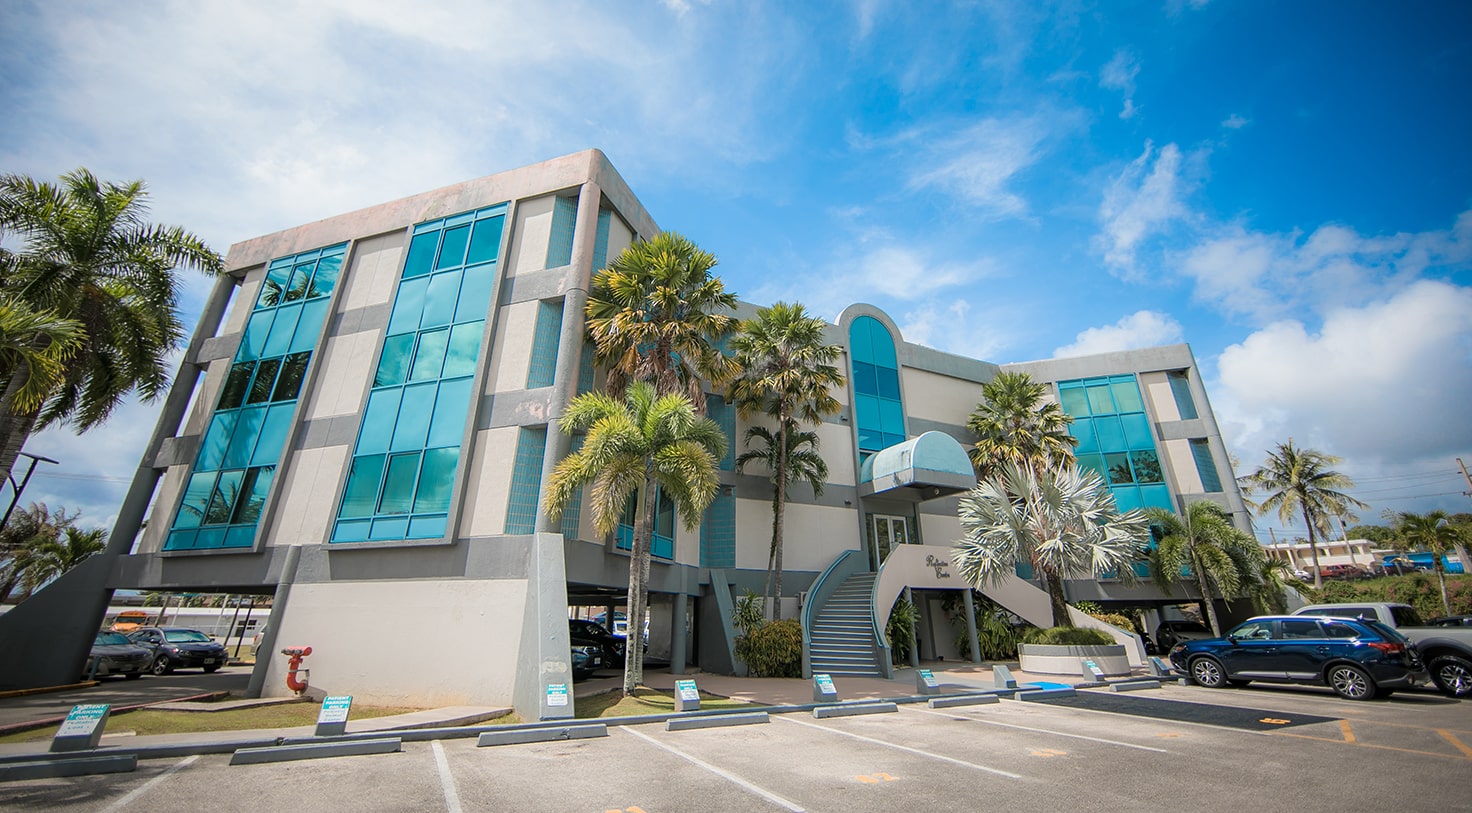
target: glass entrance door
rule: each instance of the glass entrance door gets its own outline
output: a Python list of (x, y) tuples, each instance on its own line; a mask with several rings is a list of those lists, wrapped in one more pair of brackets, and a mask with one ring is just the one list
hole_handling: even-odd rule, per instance
[(905, 517), (875, 514), (871, 516), (870, 535), (870, 548), (872, 569), (877, 570), (896, 545), (909, 544), (908, 521)]

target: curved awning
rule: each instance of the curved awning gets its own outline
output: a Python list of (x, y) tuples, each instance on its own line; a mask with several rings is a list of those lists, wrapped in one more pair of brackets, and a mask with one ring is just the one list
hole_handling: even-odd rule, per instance
[(882, 494), (886, 496), (919, 502), (955, 494), (972, 488), (977, 481), (967, 453), (958, 441), (943, 432), (929, 431), (917, 437), (884, 449), (867, 458), (862, 464), (858, 492), (861, 497)]

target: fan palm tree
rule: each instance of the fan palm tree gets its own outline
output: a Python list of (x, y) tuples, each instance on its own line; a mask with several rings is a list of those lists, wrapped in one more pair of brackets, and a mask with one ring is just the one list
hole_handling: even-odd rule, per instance
[(982, 401), (967, 419), (966, 428), (979, 439), (968, 452), (980, 478), (988, 478), (1010, 463), (1027, 466), (1039, 473), (1052, 466), (1072, 464), (1073, 448), (1078, 442), (1067, 432), (1072, 420), (1056, 403), (1043, 401), (1048, 386), (1033, 381), (1027, 373), (1003, 372), (982, 387)]
[(1267, 494), (1260, 502), (1249, 500), (1259, 516), (1275, 510), (1281, 521), (1291, 522), (1296, 511), (1305, 523), (1314, 567), (1314, 588), (1321, 589), (1323, 585), (1319, 564), (1316, 531), (1327, 534), (1329, 518), (1336, 516), (1354, 519), (1352, 508), (1368, 508), (1366, 504), (1346, 494), (1342, 490), (1354, 487), (1353, 479), (1329, 467), (1341, 463), (1341, 458), (1311, 449), (1296, 448), (1291, 438), (1268, 454), (1267, 461), (1254, 472), (1239, 480), (1248, 495), (1260, 492)]
[(651, 381), (660, 394), (684, 392), (701, 415), (705, 413), (705, 384), (720, 385), (737, 372), (733, 362), (719, 351), (715, 343), (732, 330), (735, 320), (730, 313), (737, 303), (735, 294), (726, 292), (721, 280), (710, 273), (718, 260), (678, 233), (663, 232), (647, 241), (632, 244), (593, 277), (586, 310), (588, 330), (595, 344), (595, 360), (608, 369), (607, 391), (619, 398), (631, 382)]
[[(759, 310), (755, 318), (742, 321), (730, 344), (739, 373), (730, 383), (729, 396), (744, 419), (759, 411), (775, 419), (776, 431), (747, 431), (748, 446), (754, 438), (764, 441), (764, 453), (742, 455), (742, 461), (761, 459), (771, 468), (774, 487), (773, 522), (767, 579), (767, 596), (775, 618), (780, 618), (784, 508), (789, 485), (804, 475), (790, 471), (789, 450), (807, 446), (810, 457), (822, 465), (821, 476), (826, 477), (827, 470), (818, 453), (819, 440), (815, 434), (803, 432), (802, 444), (791, 444), (789, 435), (799, 432), (802, 424), (816, 424), (842, 407), (830, 391), (846, 381), (834, 363), (840, 358), (840, 347), (823, 343), (826, 321), (808, 315), (801, 304), (780, 303)], [(821, 493), (821, 481), (808, 478), (817, 493)], [(818, 470), (808, 461), (806, 474), (814, 474)]]
[[(630, 495), (637, 495), (635, 528), (630, 559), (628, 615), (632, 637), (646, 614), (651, 538), (658, 492), (671, 497), (688, 529), (695, 527), (718, 489), (717, 466), (727, 447), (724, 433), (714, 421), (700, 417), (687, 397), (680, 393), (660, 395), (651, 383), (641, 382), (628, 387), (622, 402), (604, 393), (587, 393), (572, 400), (559, 423), (564, 432), (587, 431), (582, 447), (559, 462), (551, 476), (543, 507), (556, 523), (579, 487), (590, 483), (591, 511), (595, 527), (603, 534), (613, 533)], [(643, 680), (643, 647), (629, 646), (625, 664), (624, 693), (631, 696)]]
[(1396, 518), (1397, 530), (1400, 541), (1406, 550), (1427, 551), (1433, 553), (1433, 568), (1438, 577), (1444, 614), (1451, 615), (1446, 585), (1444, 557), (1455, 550), (1464, 541), (1458, 528), (1450, 523), (1447, 513), (1441, 509), (1424, 514), (1417, 514), (1405, 512), (1398, 513)]
[[(1189, 576), (1183, 575), (1187, 569), (1197, 585), (1213, 635), (1221, 636), (1221, 627), (1215, 607), (1215, 599), (1228, 599), (1243, 592), (1247, 586), (1256, 584), (1260, 579), (1260, 546), (1232, 523), (1230, 517), (1217, 505), (1206, 502), (1194, 502), (1180, 515), (1161, 508), (1147, 508), (1146, 515), (1151, 523), (1161, 529), (1161, 535), (1150, 557), (1151, 579), (1168, 594), (1174, 584)], [(1252, 557), (1253, 549), (1259, 551), (1256, 558)]]
[(40, 409), (24, 409), (15, 397), (31, 379), (17, 368), (1, 370), (5, 377), (0, 412), (0, 472), (8, 472), (27, 437), (54, 423), (71, 423), (80, 433), (101, 423), (128, 393), (135, 391), (147, 401), (165, 392), (169, 379), (164, 357), (181, 342), (185, 331), (178, 318), (178, 267), (191, 267), (214, 275), (223, 268), (223, 260), (195, 235), (180, 228), (147, 223), (146, 187), (140, 180), (124, 184), (103, 183), (84, 168), (63, 175), (56, 186), (19, 175), (0, 176), (0, 233), (19, 237), (22, 248), (6, 258), (0, 291), (37, 312), (49, 311), (81, 325), (83, 334), (61, 382), (51, 389)]
[(1134, 582), (1133, 562), (1143, 553), (1149, 536), (1145, 515), (1136, 509), (1121, 514), (1098, 473), (1062, 465), (1037, 472), (1017, 462), (1008, 462), (959, 499), (958, 513), (964, 534), (952, 552), (952, 560), (964, 578), (980, 590), (986, 583), (1001, 584), (1014, 574), (1017, 562), (1027, 562), (1039, 576), (1050, 596), (1054, 626), (1072, 626), (1062, 581), (1071, 577), (1096, 577), (1112, 571), (1125, 583)]
[(819, 440), (816, 433), (800, 430), (791, 422), (784, 430), (776, 433), (762, 426), (753, 426), (745, 432), (745, 442), (749, 450), (736, 459), (736, 472), (742, 473), (748, 463), (764, 464), (771, 473), (770, 479), (774, 487), (773, 506), (773, 526), (766, 585), (766, 604), (773, 618), (780, 619), (782, 560), (782, 515), (788, 489), (794, 482), (805, 481), (810, 484), (816, 496), (821, 495), (828, 475), (828, 468), (819, 451)]

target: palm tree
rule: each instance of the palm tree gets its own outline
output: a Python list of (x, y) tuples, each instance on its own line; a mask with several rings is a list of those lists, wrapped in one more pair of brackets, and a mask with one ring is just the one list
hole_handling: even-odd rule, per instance
[[(1188, 568), (1198, 587), (1213, 634), (1221, 636), (1221, 627), (1215, 608), (1215, 599), (1229, 599), (1260, 580), (1258, 559), (1262, 558), (1260, 546), (1232, 523), (1230, 517), (1217, 505), (1206, 502), (1196, 502), (1189, 505), (1183, 515), (1159, 508), (1147, 508), (1146, 515), (1151, 523), (1161, 529), (1161, 535), (1150, 557), (1151, 579), (1168, 594), (1172, 586), (1184, 578), (1183, 571)], [(1251, 555), (1254, 548), (1259, 552), (1256, 558)]]
[(999, 584), (1011, 577), (1018, 562), (1031, 564), (1050, 596), (1054, 626), (1072, 626), (1062, 582), (1071, 576), (1096, 577), (1112, 571), (1126, 584), (1134, 581), (1133, 563), (1143, 552), (1149, 536), (1145, 515), (1136, 509), (1121, 514), (1098, 473), (1073, 466), (1058, 466), (1038, 472), (1011, 461), (960, 498), (958, 511), (964, 535), (952, 552), (952, 560), (966, 580), (979, 589), (986, 583)]
[(32, 503), (27, 509), (15, 511), (0, 532), (0, 602), (6, 601), (17, 587), (25, 585), (28, 571), (39, 549), (48, 543), (55, 543), (65, 529), (71, 527), (79, 515), (79, 511), (68, 514), (65, 508), (52, 510), (44, 503)]
[(84, 531), (72, 525), (63, 528), (60, 538), (45, 540), (33, 548), (23, 576), (23, 581), (27, 594), (31, 594), (92, 556), (102, 551), (106, 543), (106, 531), (100, 528)]
[[(780, 618), (784, 510), (788, 486), (802, 475), (789, 470), (790, 434), (800, 431), (801, 424), (818, 424), (825, 416), (837, 413), (841, 406), (830, 390), (843, 385), (845, 378), (834, 364), (840, 357), (840, 347), (823, 343), (826, 321), (808, 315), (801, 304), (780, 303), (759, 310), (755, 318), (743, 321), (731, 342), (735, 363), (741, 371), (730, 384), (729, 395), (743, 419), (759, 411), (775, 419), (776, 433), (748, 431), (746, 438), (765, 440), (764, 454), (742, 454), (742, 461), (761, 459), (771, 468), (774, 487), (773, 522), (767, 579), (767, 594), (774, 618)], [(818, 451), (819, 441), (815, 434), (803, 433), (812, 458), (822, 465)], [(821, 481), (808, 478), (817, 493), (821, 493)], [(807, 474), (815, 474), (817, 470), (808, 462)], [(820, 473), (826, 478), (826, 463)]]
[(81, 342), (82, 326), (73, 320), (65, 319), (50, 310), (36, 311), (22, 301), (0, 292), (0, 380), (15, 381), (17, 385), (11, 404), (18, 411), (33, 411), (39, 409), (49, 394), (66, 379), (65, 364)]
[(0, 233), (20, 237), (21, 250), (5, 257), (0, 291), (38, 313), (48, 311), (82, 326), (82, 334), (62, 381), (51, 389), (39, 409), (25, 409), (15, 396), (32, 378), (17, 366), (2, 370), (4, 395), (0, 402), (0, 472), (8, 472), (27, 437), (53, 423), (70, 423), (80, 432), (100, 424), (128, 393), (136, 390), (145, 400), (157, 397), (168, 387), (165, 355), (179, 344), (185, 332), (177, 316), (178, 286), (177, 267), (191, 267), (212, 274), (221, 272), (223, 260), (196, 236), (180, 228), (147, 223), (146, 187), (140, 180), (124, 184), (104, 183), (83, 168), (64, 175), (57, 186), (19, 175), (0, 176)]
[[(765, 465), (771, 473), (770, 479), (774, 486), (773, 507), (773, 534), (770, 548), (766, 587), (766, 605), (772, 618), (780, 619), (782, 556), (781, 544), (783, 507), (788, 489), (793, 482), (804, 481), (810, 483), (816, 497), (822, 495), (829, 468), (819, 452), (819, 440), (816, 433), (800, 430), (790, 421), (783, 432), (774, 433), (763, 426), (752, 426), (745, 434), (745, 442), (749, 450), (736, 459), (736, 471), (741, 474), (747, 464), (755, 462)], [(753, 447), (754, 440), (760, 444)]]
[(733, 362), (721, 353), (715, 343), (732, 329), (735, 319), (728, 312), (736, 307), (736, 295), (726, 292), (721, 279), (710, 274), (718, 260), (678, 233), (664, 232), (647, 241), (631, 245), (593, 277), (586, 311), (597, 362), (609, 369), (607, 389), (619, 398), (631, 382), (651, 381), (660, 394), (684, 392), (701, 415), (705, 413), (705, 384), (720, 385), (737, 372)]
[(1397, 515), (1397, 529), (1401, 542), (1406, 550), (1430, 551), (1433, 555), (1433, 568), (1437, 575), (1445, 614), (1451, 614), (1446, 585), (1444, 557), (1464, 541), (1459, 529), (1450, 523), (1446, 511), (1436, 510), (1425, 514), (1402, 512)]
[(982, 387), (982, 401), (967, 420), (966, 426), (978, 439), (969, 453), (980, 478), (987, 478), (998, 472), (1008, 463), (1025, 465), (1040, 473), (1046, 468), (1073, 462), (1073, 448), (1078, 441), (1067, 433), (1072, 420), (1056, 403), (1043, 401), (1048, 386), (1033, 381), (1027, 373), (1003, 372)]
[(1265, 492), (1267, 496), (1259, 503), (1250, 502), (1260, 517), (1275, 509), (1281, 521), (1290, 522), (1298, 511), (1306, 526), (1314, 568), (1314, 587), (1321, 590), (1323, 585), (1318, 556), (1316, 531), (1328, 534), (1328, 518), (1337, 516), (1355, 519), (1351, 508), (1368, 508), (1366, 504), (1341, 491), (1355, 486), (1351, 478), (1329, 467), (1341, 463), (1341, 458), (1314, 450), (1296, 448), (1291, 438), (1269, 454), (1266, 462), (1254, 472), (1239, 480), (1247, 494)]
[[(637, 495), (636, 521), (630, 560), (628, 614), (632, 639), (646, 613), (651, 538), (658, 492), (671, 497), (689, 529), (695, 527), (718, 489), (717, 466), (726, 449), (725, 435), (717, 423), (697, 415), (692, 403), (682, 394), (659, 395), (653, 385), (643, 381), (628, 387), (623, 402), (603, 393), (587, 393), (572, 400), (559, 424), (564, 433), (587, 431), (582, 447), (559, 462), (551, 476), (543, 507), (556, 523), (579, 487), (591, 483), (591, 510), (595, 526), (603, 534), (613, 533), (630, 495)], [(625, 664), (624, 695), (632, 695), (642, 682), (643, 647), (629, 646)]]

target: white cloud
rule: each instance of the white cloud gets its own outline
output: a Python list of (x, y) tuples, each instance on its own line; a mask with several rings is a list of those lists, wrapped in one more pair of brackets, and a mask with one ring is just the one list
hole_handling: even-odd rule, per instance
[(986, 119), (951, 137), (937, 140), (910, 181), (911, 188), (935, 187), (955, 195), (978, 209), (977, 213), (985, 218), (998, 219), (1024, 216), (1028, 210), (1028, 203), (1012, 189), (1013, 181), (1041, 158), (1048, 130), (1039, 117), (1008, 119)]
[(991, 313), (980, 312), (966, 299), (941, 300), (932, 299), (904, 312), (897, 324), (905, 341), (976, 359), (993, 359), (1007, 346), (1012, 327), (1007, 324), (1008, 314), (996, 312), (1004, 309), (995, 307)]
[(1105, 191), (1100, 210), (1103, 231), (1096, 239), (1095, 245), (1104, 255), (1106, 263), (1127, 278), (1137, 276), (1136, 253), (1148, 239), (1168, 229), (1173, 224), (1191, 217), (1182, 199), (1185, 183), (1182, 178), (1183, 155), (1175, 144), (1168, 144), (1157, 152), (1148, 141), (1143, 153), (1116, 176)]
[(1222, 122), (1221, 126), (1227, 129), (1236, 130), (1241, 129), (1251, 123), (1249, 119), (1234, 113)]
[(1125, 317), (1112, 325), (1089, 328), (1080, 332), (1072, 344), (1057, 348), (1053, 354), (1054, 359), (1095, 354), (1177, 343), (1183, 341), (1183, 329), (1180, 323), (1168, 315), (1148, 310), (1142, 310)]
[(1220, 382), (1210, 386), (1215, 408), (1229, 443), (1245, 465), (1254, 465), (1273, 445), (1293, 437), (1298, 444), (1345, 457), (1347, 463), (1372, 469), (1382, 463), (1454, 465), (1452, 457), (1472, 455), (1472, 422), (1467, 419), (1467, 404), (1472, 403), (1472, 288), (1423, 279), (1384, 300), (1363, 307), (1334, 309), (1316, 333), (1294, 319), (1272, 323), (1222, 352), (1216, 364)]
[(1138, 111), (1133, 102), (1133, 97), (1135, 90), (1135, 80), (1140, 70), (1139, 62), (1128, 49), (1119, 49), (1114, 56), (1101, 70), (1099, 84), (1103, 88), (1121, 91), (1124, 97), (1122, 109), (1118, 117), (1126, 120), (1133, 117)]

